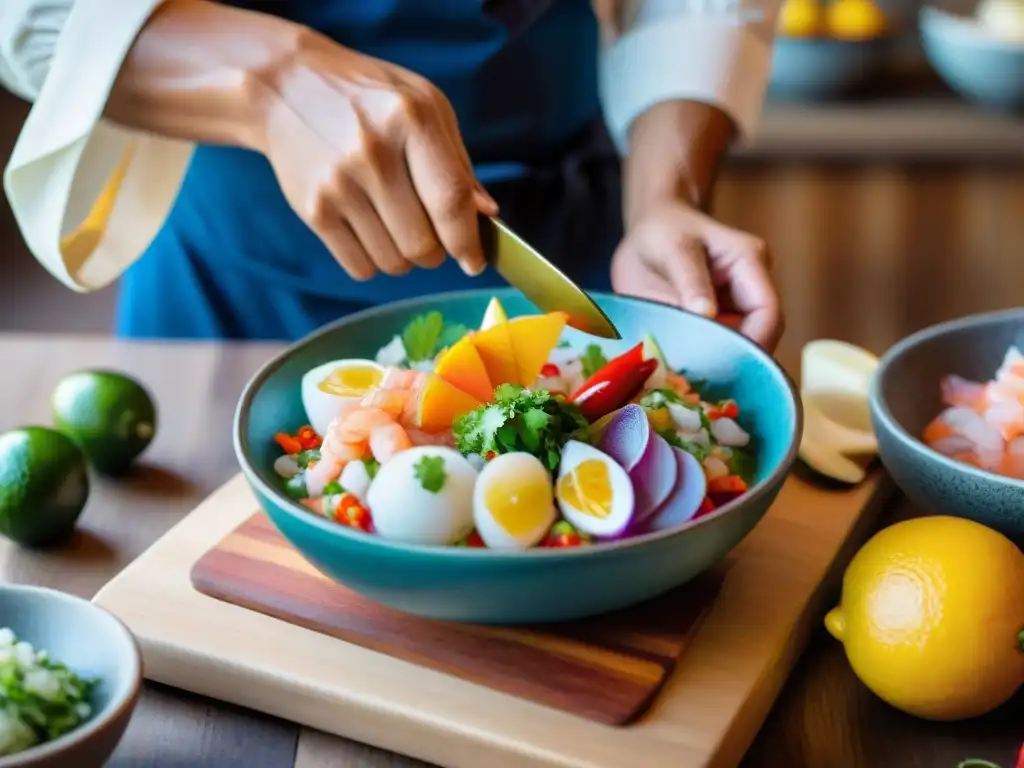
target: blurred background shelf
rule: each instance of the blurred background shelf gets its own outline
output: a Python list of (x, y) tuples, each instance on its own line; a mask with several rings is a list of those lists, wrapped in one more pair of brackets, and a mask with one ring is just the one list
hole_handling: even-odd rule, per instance
[(768, 101), (757, 138), (750, 144), (734, 151), (735, 159), (765, 161), (803, 159), (867, 162), (882, 160), (910, 163), (923, 162), (1007, 162), (1024, 163), (1024, 116), (995, 113), (966, 102), (941, 83), (935, 76), (918, 66), (899, 75), (890, 75), (887, 83), (855, 99), (833, 102), (804, 103)]

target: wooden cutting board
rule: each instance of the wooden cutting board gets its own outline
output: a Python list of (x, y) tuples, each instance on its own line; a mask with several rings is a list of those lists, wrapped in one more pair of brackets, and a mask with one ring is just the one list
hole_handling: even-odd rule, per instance
[(409, 616), (374, 603), (317, 572), (279, 533), (262, 511), (249, 518), (197, 562), (191, 573), (193, 585), (202, 593), (323, 634), (497, 690), (610, 725), (623, 725), (636, 719), (654, 699), (715, 599), (724, 574), (719, 568), (670, 593), (633, 608), (596, 619), (534, 629), (472, 626)]
[[(791, 476), (766, 518), (723, 562), (721, 584), (698, 626), (686, 636), (674, 670), (645, 715), (629, 726), (612, 725), (542, 702), (538, 693), (504, 690), (471, 678), (464, 664), (458, 669), (393, 646), (375, 647), (362, 636), (356, 643), (350, 625), (312, 629), (198, 592), (190, 578), (199, 561), (251, 518), (257, 504), (240, 476), (226, 484), (103, 588), (94, 600), (124, 620), (140, 641), (148, 679), (244, 706), (451, 768), (531, 768), (535, 767), (610, 768), (715, 768), (737, 765), (761, 725), (811, 630), (833, 597), (826, 589), (870, 531), (882, 504), (890, 498), (892, 486), (880, 472), (851, 490), (827, 490)], [(235, 536), (254, 533), (247, 527)]]

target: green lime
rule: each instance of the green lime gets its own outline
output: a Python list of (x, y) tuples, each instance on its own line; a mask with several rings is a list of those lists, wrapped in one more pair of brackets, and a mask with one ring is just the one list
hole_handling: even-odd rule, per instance
[(23, 546), (42, 547), (58, 543), (70, 536), (89, 495), (88, 463), (83, 452), (67, 435), (46, 427), (31, 426), (0, 434), (0, 533)]
[(156, 409), (150, 394), (139, 382), (121, 373), (102, 370), (78, 371), (63, 379), (58, 385), (53, 396), (54, 419), (58, 428), (78, 443), (83, 449), (97, 471), (109, 475), (123, 474), (152, 441), (156, 427)]

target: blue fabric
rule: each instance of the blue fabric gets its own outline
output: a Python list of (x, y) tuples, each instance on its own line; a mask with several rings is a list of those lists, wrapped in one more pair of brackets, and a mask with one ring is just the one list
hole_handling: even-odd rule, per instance
[[(480, 179), (499, 197), (503, 217), (525, 229), (522, 233), (594, 289), (607, 287), (607, 262), (616, 237), (618, 177), (606, 177), (615, 155), (609, 143), (596, 172), (572, 160), (590, 145), (600, 115), (596, 79), (597, 31), (588, 0), (556, 0), (527, 27), (515, 33), (496, 15), (486, 15), (479, 0), (270, 0), (232, 4), (288, 17), (324, 32), (344, 45), (419, 72), (440, 87), (451, 100)], [(290, 210), (264, 157), (231, 147), (198, 147), (166, 224), (145, 255), (123, 276), (116, 331), (120, 336), (137, 337), (295, 339), (340, 316), (371, 305), (431, 292), (504, 284), (492, 271), (471, 280), (450, 261), (437, 270), (417, 270), (401, 279), (381, 275), (364, 284), (350, 280), (311, 231)], [(559, 238), (554, 221), (593, 219), (596, 209), (608, 223), (605, 241), (580, 248)], [(534, 208), (528, 216), (516, 215), (523, 207)], [(588, 173), (597, 173), (601, 180), (584, 181)], [(546, 210), (535, 210), (542, 199)]]

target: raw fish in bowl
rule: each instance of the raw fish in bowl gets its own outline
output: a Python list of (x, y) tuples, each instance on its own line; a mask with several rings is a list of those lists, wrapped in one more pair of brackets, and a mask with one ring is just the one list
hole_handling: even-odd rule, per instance
[[(715, 563), (751, 529), (775, 497), (793, 460), (801, 412), (790, 381), (767, 354), (728, 328), (664, 305), (608, 295), (600, 303), (633, 342), (596, 340), (568, 327), (564, 313), (537, 313), (515, 292), (492, 297), (473, 292), (424, 299), (354, 315), (298, 343), (255, 376), (239, 405), (235, 440), (243, 467), (265, 510), (285, 537), (322, 572), (379, 601), (413, 613), (458, 620), (503, 623), (565, 620), (625, 607), (680, 585)], [(663, 347), (646, 329), (666, 327), (680, 343)], [(328, 398), (308, 394), (311, 382), (330, 381)]]

